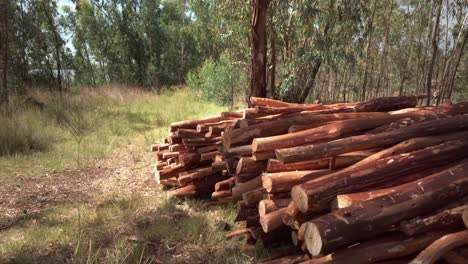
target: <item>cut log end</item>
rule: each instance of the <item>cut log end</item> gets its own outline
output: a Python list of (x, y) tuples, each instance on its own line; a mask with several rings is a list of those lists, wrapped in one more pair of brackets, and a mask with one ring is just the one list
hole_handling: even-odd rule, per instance
[(258, 146), (257, 142), (257, 138), (255, 138), (254, 140), (253, 138), (252, 146), (252, 150), (253, 152), (257, 152)]
[(306, 245), (307, 248), (309, 252), (312, 256), (317, 256), (321, 254), (322, 252), (322, 241), (320, 233), (318, 229), (314, 224), (310, 223), (307, 227), (305, 231), (305, 235), (304, 238)]
[(463, 213), (462, 218), (464, 223), (467, 229), (468, 227), (468, 208), (464, 210)]
[(262, 186), (267, 192), (271, 192), (272, 190), (272, 184), (273, 186), (272, 180), (271, 178), (266, 176), (267, 175), (263, 175), (262, 178)]
[(296, 205), (299, 209), (300, 211), (305, 213), (306, 212), (309, 210), (308, 197), (308, 196), (305, 190), (299, 186), (294, 186), (291, 191), (291, 196)]

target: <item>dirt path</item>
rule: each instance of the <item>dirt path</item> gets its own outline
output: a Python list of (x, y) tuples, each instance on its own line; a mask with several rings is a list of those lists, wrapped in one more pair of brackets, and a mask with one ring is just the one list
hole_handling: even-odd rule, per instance
[(87, 203), (97, 204), (110, 196), (117, 197), (125, 197), (137, 192), (144, 195), (159, 192), (159, 187), (151, 180), (153, 159), (151, 153), (142, 151), (142, 144), (129, 144), (120, 147), (105, 158), (97, 161), (91, 166), (79, 169), (72, 169), (37, 177), (19, 176), (15, 184), (5, 185), (0, 185), (0, 232), (11, 227), (36, 218), (46, 210), (60, 204)]

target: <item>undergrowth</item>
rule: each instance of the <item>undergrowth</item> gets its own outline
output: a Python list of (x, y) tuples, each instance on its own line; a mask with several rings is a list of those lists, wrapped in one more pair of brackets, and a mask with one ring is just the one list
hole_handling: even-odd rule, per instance
[(25, 102), (24, 98), (14, 98), (11, 103), (0, 107), (0, 165), (0, 179), (7, 180), (12, 178), (16, 175), (27, 174), (31, 176), (45, 173), (52, 170), (60, 170), (68, 167), (89, 165), (93, 160), (104, 156), (120, 144), (125, 144), (130, 135), (139, 133), (144, 135), (148, 145), (161, 140), (167, 133), (167, 127), (171, 122), (219, 113), (223, 109), (212, 103), (200, 100), (187, 89), (177, 89), (159, 94), (148, 92), (137, 88), (104, 87), (83, 89), (79, 93), (66, 95), (62, 97), (41, 91), (31, 91), (28, 97), (45, 104), (41, 107)]

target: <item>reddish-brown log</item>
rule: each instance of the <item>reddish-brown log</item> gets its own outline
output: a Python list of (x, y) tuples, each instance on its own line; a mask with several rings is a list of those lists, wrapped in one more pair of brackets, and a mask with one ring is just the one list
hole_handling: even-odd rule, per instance
[(409, 153), (392, 156), (384, 159), (374, 161), (351, 170), (342, 170), (304, 183), (291, 189), (291, 195), (299, 209), (303, 212), (311, 211), (320, 212), (328, 209), (330, 203), (337, 195), (363, 191), (389, 184), (397, 185), (402, 183), (399, 177), (426, 170), (432, 167), (436, 167), (445, 165), (460, 159), (468, 154), (465, 150), (468, 145), (468, 138), (460, 141), (453, 141)]
[(252, 158), (256, 161), (267, 161), (269, 159), (276, 158), (276, 155), (274, 151), (267, 151), (263, 152), (258, 152), (252, 153)]
[(269, 213), (279, 209), (282, 208), (287, 207), (291, 200), (290, 198), (287, 198), (283, 199), (274, 199), (276, 200), (269, 199), (265, 199), (261, 200), (258, 204), (258, 209), (260, 217), (261, 217)]
[(252, 147), (250, 143), (249, 145), (239, 146), (226, 149), (223, 151), (223, 155), (227, 158), (239, 157), (246, 156), (251, 156), (252, 152)]
[(258, 217), (258, 211), (255, 207), (249, 206), (243, 201), (242, 200), (237, 202), (237, 215), (235, 220), (233, 221), (237, 222), (240, 221), (244, 221), (251, 217), (253, 218)]
[(205, 146), (197, 148), (196, 147), (196, 152), (200, 154), (210, 152), (217, 150), (218, 150), (218, 146), (214, 145), (207, 145), (209, 146)]
[(312, 124), (298, 125), (293, 125), (289, 127), (288, 132), (289, 133), (293, 133), (309, 129), (315, 128), (321, 126), (328, 125), (333, 123), (335, 122), (326, 122), (324, 123), (316, 123)]
[(237, 164), (236, 171), (235, 170), (236, 180), (239, 182), (245, 182), (251, 180), (252, 178), (259, 177), (262, 172), (266, 170), (267, 161), (255, 161), (253, 158), (249, 157), (242, 157)]
[(176, 137), (184, 139), (191, 138), (198, 138), (203, 137), (203, 133), (198, 132), (196, 129), (187, 129), (179, 128), (175, 133)]
[(435, 241), (420, 253), (417, 257), (412, 260), (409, 264), (430, 264), (434, 263), (438, 260), (447, 252), (455, 248), (468, 244), (468, 230), (464, 230), (459, 232), (449, 234), (444, 236), (440, 238)]
[(464, 205), (459, 207), (448, 209), (429, 216), (423, 217), (418, 217), (408, 220), (402, 221), (400, 224), (400, 228), (402, 232), (409, 236), (412, 236), (416, 234), (425, 233), (431, 230), (437, 229), (441, 229), (451, 227), (463, 227), (463, 222), (462, 215), (464, 210), (468, 208), (468, 205)]
[(419, 137), (410, 139), (402, 142), (392, 147), (383, 150), (374, 154), (351, 166), (349, 169), (360, 166), (367, 163), (380, 159), (399, 154), (407, 153), (424, 148), (441, 144), (445, 142), (451, 141), (459, 139), (468, 138), (468, 131), (463, 131), (459, 132), (451, 133), (439, 135), (426, 137)]
[(468, 263), (468, 258), (464, 256), (455, 250), (452, 250), (447, 252), (443, 255), (443, 259), (449, 264), (464, 264)]
[(201, 154), (200, 159), (201, 161), (210, 160), (214, 160), (216, 156), (220, 154), (220, 152), (216, 150), (217, 151), (215, 151), (204, 153)]
[(165, 150), (169, 148), (170, 144), (160, 143), (162, 144), (157, 144), (157, 150), (155, 151), (161, 151)]
[(172, 123), (170, 126), (170, 131), (173, 132), (180, 128), (191, 129), (196, 129), (198, 124), (202, 124), (209, 123), (218, 122), (222, 121), (235, 119), (236, 118), (217, 116), (210, 116), (212, 117), (207, 117), (199, 119), (181, 121)]
[(319, 123), (334, 121), (341, 121), (343, 120), (361, 118), (370, 116), (379, 117), (385, 117), (390, 115), (386, 113), (350, 113), (328, 114), (318, 114), (305, 112), (305, 113), (298, 114), (291, 117), (286, 117), (268, 122), (256, 124), (245, 128), (235, 129), (233, 130), (227, 129), (222, 136), (223, 140), (223, 147), (228, 148), (234, 144), (238, 144), (244, 142), (247, 144), (251, 143), (251, 140), (258, 137), (266, 137), (288, 133), (287, 132), (291, 125)]
[(256, 138), (253, 140), (252, 147), (253, 152), (258, 152), (274, 150), (283, 148), (287, 148), (309, 144), (325, 140), (331, 140), (372, 128), (391, 122), (400, 118), (399, 115), (391, 115), (381, 116), (380, 113), (376, 116), (374, 116), (370, 112), (367, 117), (341, 121), (336, 121), (331, 124), (322, 126), (293, 133), (286, 134), (268, 137)]
[(468, 160), (461, 164), (439, 173), (396, 187), (394, 192), (371, 200), (361, 202), (344, 209), (340, 209), (317, 218), (307, 223), (305, 238), (308, 250), (313, 256), (334, 251), (340, 247), (350, 245), (356, 242), (373, 237), (387, 231), (393, 225), (398, 223), (402, 220), (407, 219), (436, 210), (447, 204), (462, 198), (468, 194), (468, 178), (466, 174), (468, 170)]
[(273, 193), (277, 193), (286, 192), (290, 191), (293, 186), (325, 175), (332, 172), (329, 170), (310, 170), (308, 171), (295, 171), (272, 173), (266, 173), (262, 175), (262, 185), (268, 192)]
[(342, 249), (328, 255), (303, 262), (305, 264), (346, 264), (350, 263), (371, 264), (376, 262), (398, 258), (411, 255), (420, 251), (442, 236), (444, 233), (437, 232), (424, 234), (413, 237), (406, 237), (400, 234), (395, 234), (387, 235), (383, 237), (361, 243), (353, 247)]
[(232, 193), (233, 199), (237, 201), (242, 199), (242, 194), (249, 191), (262, 187), (262, 181), (261, 177), (257, 177), (245, 183), (239, 183), (235, 185), (232, 189)]
[(216, 191), (212, 193), (211, 198), (214, 199), (219, 199), (226, 198), (232, 196), (232, 194), (230, 190), (225, 190), (221, 191)]
[(215, 191), (223, 191), (230, 190), (231, 188), (234, 184), (234, 177), (231, 177), (231, 178), (221, 181), (217, 182), (215, 185)]
[(258, 188), (244, 193), (242, 195), (242, 200), (249, 206), (256, 206), (263, 198), (263, 193), (267, 192), (262, 188)]
[(464, 223), (467, 229), (468, 227), (468, 210), (464, 210), (462, 217)]
[(227, 233), (224, 235), (226, 239), (229, 239), (238, 236), (242, 235), (249, 234), (253, 231), (252, 230), (251, 228), (243, 228), (245, 229), (241, 229), (237, 230)]
[(251, 96), (249, 99), (252, 106), (260, 106), (279, 107), (286, 107), (303, 106), (303, 104), (298, 104), (285, 102), (268, 98), (256, 97)]
[(366, 135), (354, 136), (323, 143), (319, 143), (311, 145), (276, 150), (277, 159), (284, 163), (290, 163), (339, 155), (348, 152), (365, 149), (388, 146), (396, 144), (410, 138), (434, 135), (458, 131), (468, 128), (468, 116), (456, 116), (447, 118), (433, 120), (418, 124), (413, 125), (408, 127), (374, 135)]
[(267, 233), (271, 232), (284, 225), (282, 221), (282, 215), (283, 213), (286, 209), (286, 207), (274, 211), (267, 214), (261, 217), (260, 218), (260, 223), (264, 232)]
[(178, 166), (160, 171), (155, 171), (155, 179), (158, 184), (159, 184), (160, 181), (163, 180), (178, 176), (180, 172), (184, 171), (184, 167), (182, 165), (178, 165)]
[(178, 157), (180, 153), (178, 152), (164, 152), (166, 153), (162, 153), (162, 159), (164, 159), (164, 160), (176, 157)]

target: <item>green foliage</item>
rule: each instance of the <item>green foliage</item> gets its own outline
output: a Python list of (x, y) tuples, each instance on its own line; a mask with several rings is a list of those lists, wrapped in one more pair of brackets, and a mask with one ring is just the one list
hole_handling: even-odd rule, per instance
[(193, 71), (188, 74), (187, 81), (187, 85), (194, 90), (199, 91), (204, 98), (225, 104), (233, 104), (237, 95), (242, 94), (247, 84), (245, 74), (239, 66), (235, 64), (231, 58), (227, 53), (223, 53), (218, 60), (207, 59), (197, 71)]

